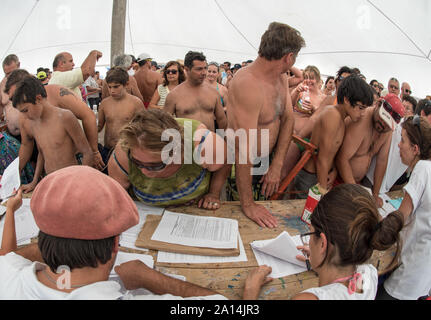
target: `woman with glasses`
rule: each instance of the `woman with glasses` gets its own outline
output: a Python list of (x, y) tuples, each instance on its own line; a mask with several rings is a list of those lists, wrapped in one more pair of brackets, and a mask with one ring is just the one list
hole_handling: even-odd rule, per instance
[[(175, 118), (164, 110), (152, 109), (138, 112), (129, 124), (121, 129), (119, 141), (108, 163), (108, 169), (109, 175), (120, 183), (136, 199), (148, 205), (164, 207), (189, 204), (198, 202), (199, 207), (210, 210), (220, 209), (220, 192), (224, 183), (224, 174), (220, 169), (225, 166), (219, 163), (226, 163), (226, 146), (224, 140), (218, 135), (210, 131), (197, 120)], [(221, 162), (219, 153), (224, 153)], [(204, 155), (209, 152), (209, 156)]]
[[(371, 194), (359, 185), (349, 184), (343, 184), (332, 189), (321, 199), (311, 216), (310, 232), (300, 236), (305, 246), (298, 247), (308, 258), (310, 267), (319, 275), (319, 286), (305, 290), (292, 298), (296, 300), (374, 300), (377, 291), (378, 275), (376, 268), (368, 262), (372, 255), (374, 250), (386, 250), (396, 244), (396, 249), (394, 257), (389, 267), (396, 263), (401, 251), (399, 233), (403, 226), (403, 217), (400, 212), (395, 211), (382, 220)], [(254, 291), (248, 290), (247, 294), (258, 296), (261, 285), (268, 281), (266, 277), (272, 269), (263, 265), (249, 274), (248, 287), (258, 288)], [(297, 256), (301, 261), (306, 259), (302, 256)]]
[(405, 300), (415, 300), (422, 296), (426, 296), (431, 288), (431, 208), (431, 125), (422, 117), (416, 115), (405, 120), (402, 125), (401, 141), (399, 144), (400, 156), (403, 163), (408, 166), (408, 170), (410, 177), (408, 184), (404, 188), (404, 197), (399, 210), (402, 214), (406, 223), (402, 233), (403, 249), (401, 256), (401, 263), (379, 288), (377, 299), (388, 300), (400, 299)]
[(169, 61), (166, 65), (163, 71), (163, 84), (159, 85), (152, 98), (150, 104), (150, 108), (163, 109), (167, 95), (178, 85), (185, 81), (185, 77), (184, 70), (180, 63), (173, 61)]
[(226, 113), (226, 106), (228, 91), (228, 89), (224, 86), (218, 82), (220, 75), (220, 70), (219, 65), (215, 62), (210, 62), (208, 66), (206, 81), (212, 86), (216, 89), (220, 96), (221, 103)]

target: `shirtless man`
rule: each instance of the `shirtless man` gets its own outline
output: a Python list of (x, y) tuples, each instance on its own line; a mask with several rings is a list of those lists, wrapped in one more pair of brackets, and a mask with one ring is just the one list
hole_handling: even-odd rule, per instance
[(112, 149), (116, 146), (119, 138), (119, 133), (123, 126), (129, 122), (134, 117), (135, 113), (145, 108), (143, 102), (135, 96), (128, 94), (126, 88), (129, 83), (129, 76), (125, 69), (118, 67), (114, 67), (107, 72), (106, 80), (109, 90), (110, 96), (102, 101), (98, 114), (98, 131), (100, 132), (105, 126), (104, 145), (102, 152), (103, 160), (107, 163)]
[(4, 92), (5, 86), (8, 79), (12, 72), (20, 67), (20, 62), (17, 56), (13, 54), (6, 57), (3, 61), (2, 65), (5, 75), (4, 79), (0, 82), (0, 120), (3, 119), (3, 114), (5, 119), (9, 133), (15, 137), (20, 141), (19, 116), (19, 112), (14, 108), (9, 100), (8, 94)]
[(50, 104), (47, 99), (46, 90), (39, 80), (34, 77), (26, 77), (19, 85), (14, 93), (13, 102), (13, 106), (21, 112), (20, 117), (20, 123), (22, 144), (19, 152), (20, 162), (20, 172), (28, 161), (33, 150), (34, 144), (36, 141), (40, 153), (44, 158), (44, 165), (46, 173), (49, 174), (64, 167), (77, 165), (77, 161), (75, 155), (79, 152), (83, 154), (82, 164), (90, 166), (93, 162), (93, 156), (91, 149), (77, 120), (71, 111), (57, 108)]
[[(45, 85), (45, 89), (47, 94), (47, 100), (52, 105), (64, 109), (70, 110), (75, 115), (78, 120), (82, 121), (82, 126), (86, 137), (92, 150), (94, 158), (94, 167), (99, 170), (102, 170), (105, 166), (98, 148), (98, 137), (96, 119), (95, 115), (88, 106), (67, 88), (59, 85)], [(12, 72), (6, 84), (5, 89), (6, 92), (10, 97), (12, 99), (17, 86), (23, 79), (31, 75), (25, 69), (19, 69)], [(31, 186), (27, 186), (26, 192), (33, 190), (36, 185)], [(39, 176), (42, 172), (40, 172), (39, 175), (35, 174), (35, 178)], [(42, 163), (40, 169), (44, 168)]]
[[(391, 143), (392, 133), (396, 123), (399, 123), (404, 113), (404, 107), (399, 99), (394, 94), (388, 94), (383, 100), (377, 102), (380, 104), (366, 110), (364, 115), (358, 122), (351, 122), (346, 124), (346, 129), (343, 143), (336, 157), (336, 166), (340, 176), (344, 182), (352, 184), (359, 183), (364, 179), (370, 167), (372, 158), (376, 156), (376, 167), (374, 173), (374, 179), (372, 191), (377, 203), (380, 208), (384, 204), (379, 196), (380, 189), (385, 174), (388, 161), (388, 154)], [(384, 108), (384, 103), (389, 103), (396, 112), (390, 113)]]
[(207, 73), (207, 64), (205, 56), (202, 53), (189, 51), (185, 58), (185, 70), (187, 74), (187, 80), (179, 85), (169, 93), (166, 99), (164, 110), (175, 115), (179, 118), (187, 118), (197, 120), (201, 122), (210, 130), (215, 132), (215, 127), (214, 118), (216, 121), (219, 129), (226, 129), (227, 125), (227, 121), (225, 113), (222, 106), (219, 94), (216, 89), (205, 81)]
[(343, 142), (345, 131), (345, 118), (350, 117), (353, 123), (359, 121), (365, 113), (365, 109), (373, 104), (374, 99), (370, 86), (363, 80), (356, 75), (352, 75), (343, 80), (338, 90), (337, 97), (338, 104), (334, 106), (328, 106), (322, 111), (317, 119), (311, 135), (311, 143), (318, 148), (317, 160), (315, 164), (313, 157), (308, 161), (303, 168), (294, 179), (294, 186), (297, 191), (305, 191), (297, 196), (300, 198), (306, 198), (308, 193), (309, 188), (317, 184), (322, 194), (325, 194), (332, 186), (337, 174), (334, 164), (334, 159)]
[(134, 76), (136, 80), (139, 90), (142, 95), (145, 108), (148, 108), (149, 105), (154, 93), (159, 85), (163, 83), (163, 79), (161, 74), (157, 72), (151, 71), (151, 62), (152, 58), (148, 54), (144, 53), (137, 58), (137, 62), (139, 67)]
[[(125, 69), (127, 71), (131, 70), (133, 64), (133, 60), (131, 56), (129, 55), (124, 54), (117, 56), (114, 60), (114, 67), (121, 67)], [(133, 76), (129, 75), (129, 81), (127, 87), (126, 85), (126, 89), (128, 93), (137, 97), (143, 102), (143, 98), (141, 93), (138, 87), (136, 79)], [(107, 86), (106, 80), (102, 80), (103, 84), (102, 85), (102, 100), (110, 96), (108, 85)]]
[[(277, 226), (277, 219), (262, 205), (255, 203), (252, 190), (253, 185), (261, 184), (261, 194), (265, 197), (271, 196), (278, 188), (280, 181), (280, 172), (292, 135), (294, 124), (292, 105), (288, 81), (287, 71), (291, 69), (301, 48), (305, 46), (305, 42), (298, 31), (285, 24), (272, 22), (262, 37), (257, 59), (245, 68), (238, 71), (233, 79), (228, 93), (229, 105), (227, 109), (228, 127), (236, 131), (242, 129), (247, 133), (247, 142), (240, 144), (239, 140), (235, 140), (235, 167), (236, 183), (242, 210), (245, 215), (262, 227), (272, 228)], [(251, 172), (253, 159), (246, 157), (247, 163), (240, 163), (240, 152), (249, 154), (250, 148), (256, 148), (256, 155), (262, 159), (273, 155), (269, 168), (262, 177), (252, 176)], [(257, 130), (257, 144), (251, 139), (253, 130)], [(264, 132), (268, 133), (268, 140), (261, 141)]]

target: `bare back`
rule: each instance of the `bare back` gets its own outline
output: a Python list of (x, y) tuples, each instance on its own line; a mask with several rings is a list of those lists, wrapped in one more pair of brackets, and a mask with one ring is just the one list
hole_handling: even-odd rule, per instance
[(158, 86), (158, 85), (162, 83), (162, 78), (160, 74), (151, 70), (146, 69), (142, 68), (135, 73), (134, 77), (136, 80), (139, 90), (142, 95), (144, 103), (149, 104)]
[(104, 125), (106, 125), (105, 130), (104, 143), (106, 148), (113, 148), (117, 144), (122, 127), (132, 120), (135, 114), (139, 111), (145, 108), (144, 105), (140, 99), (127, 93), (121, 100), (117, 100), (112, 97), (109, 97), (103, 100), (100, 106), (98, 115), (99, 119), (99, 131), (102, 130)]

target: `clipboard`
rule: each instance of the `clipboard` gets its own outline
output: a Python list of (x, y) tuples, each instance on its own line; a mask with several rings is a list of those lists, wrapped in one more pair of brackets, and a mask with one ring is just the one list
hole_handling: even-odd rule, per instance
[(163, 216), (153, 215), (147, 215), (146, 220), (142, 229), (135, 243), (135, 246), (148, 249), (160, 251), (195, 255), (212, 256), (239, 256), (240, 252), (239, 245), (239, 239), (238, 242), (237, 248), (233, 249), (206, 248), (189, 246), (158, 241), (151, 240), (151, 238), (159, 224)]

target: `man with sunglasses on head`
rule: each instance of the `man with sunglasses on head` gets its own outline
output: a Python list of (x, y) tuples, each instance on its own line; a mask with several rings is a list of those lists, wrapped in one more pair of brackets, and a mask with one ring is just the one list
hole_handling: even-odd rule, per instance
[(396, 126), (404, 115), (404, 107), (398, 97), (392, 94), (389, 94), (380, 100), (376, 100), (373, 107), (367, 109), (363, 117), (358, 122), (348, 121), (346, 125), (346, 130), (343, 143), (336, 157), (336, 166), (340, 177), (345, 183), (358, 184), (364, 179), (369, 180), (366, 176), (373, 158), (376, 157), (376, 167), (374, 173), (373, 184), (369, 181), (363, 181), (368, 187), (372, 185), (372, 192), (379, 208), (383, 205), (383, 201), (379, 196), (381, 186), (386, 170), (387, 165), (392, 133)]
[(148, 53), (143, 53), (137, 57), (137, 61), (139, 68), (136, 72), (134, 76), (137, 82), (138, 88), (142, 95), (144, 104), (147, 109), (153, 96), (158, 86), (163, 83), (162, 75), (159, 73), (151, 70), (151, 63), (152, 59)]

